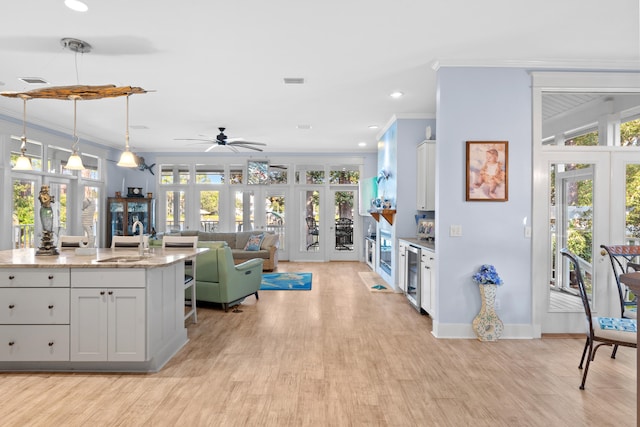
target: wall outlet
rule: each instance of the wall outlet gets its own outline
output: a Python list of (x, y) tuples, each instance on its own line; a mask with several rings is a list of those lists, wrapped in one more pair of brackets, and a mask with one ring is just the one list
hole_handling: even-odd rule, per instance
[(450, 236), (453, 237), (461, 237), (462, 235), (462, 226), (460, 225), (451, 225), (450, 228)]
[(527, 238), (531, 238), (532, 236), (532, 228), (529, 226), (525, 226), (524, 233), (524, 237)]

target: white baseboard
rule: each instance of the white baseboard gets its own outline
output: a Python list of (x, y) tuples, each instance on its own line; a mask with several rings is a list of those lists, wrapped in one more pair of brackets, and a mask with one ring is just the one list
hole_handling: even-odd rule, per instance
[[(434, 321), (433, 324), (432, 334), (437, 338), (442, 339), (477, 339), (477, 338), (471, 324), (444, 324)], [(535, 328), (529, 324), (505, 324), (503, 333), (500, 339), (532, 339), (537, 338), (535, 334)]]

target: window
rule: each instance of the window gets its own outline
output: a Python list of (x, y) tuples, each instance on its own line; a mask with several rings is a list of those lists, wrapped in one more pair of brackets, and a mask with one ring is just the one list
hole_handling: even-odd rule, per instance
[(161, 175), (160, 184), (189, 184), (189, 165), (161, 165)]
[(224, 173), (224, 166), (206, 165), (196, 164), (196, 171), (195, 180), (196, 184), (225, 184)]
[(356, 166), (345, 166), (341, 167), (331, 167), (329, 175), (329, 180), (330, 184), (344, 184), (357, 185), (359, 182), (359, 168)]
[(243, 182), (244, 170), (244, 166), (242, 165), (230, 165), (230, 183), (233, 184), (242, 184)]
[(288, 165), (279, 165), (269, 164), (269, 184), (287, 184), (288, 172)]

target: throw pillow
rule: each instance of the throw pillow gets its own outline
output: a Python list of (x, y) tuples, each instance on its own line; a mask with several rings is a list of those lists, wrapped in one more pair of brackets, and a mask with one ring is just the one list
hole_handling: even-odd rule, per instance
[(250, 236), (244, 248), (244, 250), (251, 251), (256, 251), (260, 250), (260, 246), (264, 237), (264, 234), (257, 234), (259, 235), (254, 235)]

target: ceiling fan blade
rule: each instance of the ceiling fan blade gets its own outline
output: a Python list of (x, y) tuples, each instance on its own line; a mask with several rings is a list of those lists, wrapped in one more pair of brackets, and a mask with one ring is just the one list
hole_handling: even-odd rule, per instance
[(210, 139), (196, 138), (174, 138), (174, 140), (193, 141), (199, 141), (210, 142), (210, 143), (214, 142), (214, 141)]
[(257, 145), (264, 146), (268, 145), (266, 143), (254, 142), (239, 140), (231, 142), (227, 141), (227, 145), (242, 145), (240, 144), (246, 145), (244, 144), (253, 145)]
[(215, 144), (210, 145), (207, 149), (206, 148), (204, 152), (208, 152), (212, 150), (217, 147), (219, 147), (219, 145)]
[(260, 148), (255, 147), (250, 145), (244, 145), (240, 143), (234, 143), (232, 144), (227, 144), (228, 147), (235, 150), (235, 147), (239, 147), (256, 151), (258, 151), (262, 152), (263, 150)]

